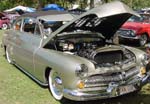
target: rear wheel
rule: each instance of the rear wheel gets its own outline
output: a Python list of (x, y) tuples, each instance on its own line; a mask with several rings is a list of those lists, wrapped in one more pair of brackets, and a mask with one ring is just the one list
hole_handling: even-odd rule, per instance
[(8, 63), (13, 64), (12, 59), (11, 60), (7, 47), (5, 51), (6, 58), (8, 62)]
[(139, 45), (142, 46), (143, 46), (147, 43), (148, 39), (147, 35), (145, 34), (141, 35), (141, 36), (139, 40)]
[(8, 29), (9, 25), (8, 27), (8, 24), (4, 23), (3, 25), (2, 23), (2, 29), (4, 30)]
[(56, 71), (52, 70), (51, 70), (48, 77), (49, 87), (49, 88), (51, 92), (51, 93), (55, 99), (61, 101), (63, 98), (63, 89), (62, 80)]

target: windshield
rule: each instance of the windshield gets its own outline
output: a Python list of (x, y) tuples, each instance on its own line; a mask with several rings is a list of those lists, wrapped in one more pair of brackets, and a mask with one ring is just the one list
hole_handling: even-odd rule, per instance
[(63, 22), (61, 21), (46, 21), (42, 22), (42, 24), (44, 28), (44, 29), (51, 28), (52, 31), (55, 31), (56, 30), (63, 25)]
[(140, 14), (141, 17), (133, 16), (127, 20), (129, 21), (127, 22), (144, 22), (149, 23), (150, 21), (149, 15), (144, 14)]
[(144, 18), (142, 17), (133, 16), (127, 20), (129, 21), (127, 22), (143, 22)]
[(48, 36), (53, 32), (57, 30), (59, 28), (66, 23), (68, 22), (62, 21), (48, 21), (40, 20), (40, 21), (43, 26), (42, 25), (43, 29), (42, 30), (45, 35)]

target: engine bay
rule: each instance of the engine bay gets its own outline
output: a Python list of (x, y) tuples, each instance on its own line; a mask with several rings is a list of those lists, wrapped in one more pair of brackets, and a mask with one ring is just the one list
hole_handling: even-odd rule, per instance
[(135, 58), (135, 57), (132, 52), (131, 52), (124, 48), (122, 48), (119, 46), (118, 45), (116, 49), (116, 46), (109, 43), (110, 44), (106, 43), (106, 42), (104, 38), (98, 34), (69, 34), (71, 35), (66, 34), (68, 35), (64, 35), (57, 37), (55, 37), (54, 42), (55, 48), (57, 51), (61, 51), (61, 52), (65, 53), (82, 57), (87, 59), (94, 63), (96, 65), (102, 67), (111, 66), (115, 65), (122, 64), (125, 62), (129, 62), (133, 59)]

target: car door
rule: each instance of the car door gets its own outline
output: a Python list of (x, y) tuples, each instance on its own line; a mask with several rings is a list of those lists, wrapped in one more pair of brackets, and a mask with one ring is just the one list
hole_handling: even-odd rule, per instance
[(13, 62), (14, 61), (15, 62), (18, 57), (16, 54), (16, 52), (18, 49), (18, 41), (20, 37), (20, 34), (22, 34), (21, 31), (22, 18), (18, 18), (15, 22), (12, 27), (14, 28), (9, 31), (8, 31), (7, 35), (8, 33), (7, 39), (8, 43), (6, 44), (8, 44), (6, 48), (7, 48), (7, 52), (8, 50), (10, 54), (10, 56)]
[[(25, 17), (27, 18), (24, 18), (22, 29), (22, 35), (21, 33), (19, 37), (18, 35), (19, 39), (18, 37), (16, 41), (16, 46), (17, 46), (15, 50), (16, 55), (15, 56), (15, 60), (18, 65), (22, 68), (26, 70), (28, 72), (32, 74), (33, 74), (34, 70), (33, 72), (34, 67), (33, 62), (33, 55), (34, 51), (38, 48), (40, 44), (41, 38), (40, 34), (39, 34), (36, 32), (34, 31), (37, 30), (38, 26), (36, 23), (33, 22), (36, 20), (29, 21), (34, 18)], [(32, 22), (34, 23), (29, 23)]]

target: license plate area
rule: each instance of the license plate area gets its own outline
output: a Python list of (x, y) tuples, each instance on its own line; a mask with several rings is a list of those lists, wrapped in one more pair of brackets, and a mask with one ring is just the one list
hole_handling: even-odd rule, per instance
[(127, 86), (123, 86), (119, 87), (119, 91), (120, 95), (126, 94), (132, 92), (136, 90), (136, 89), (133, 85), (129, 85)]

